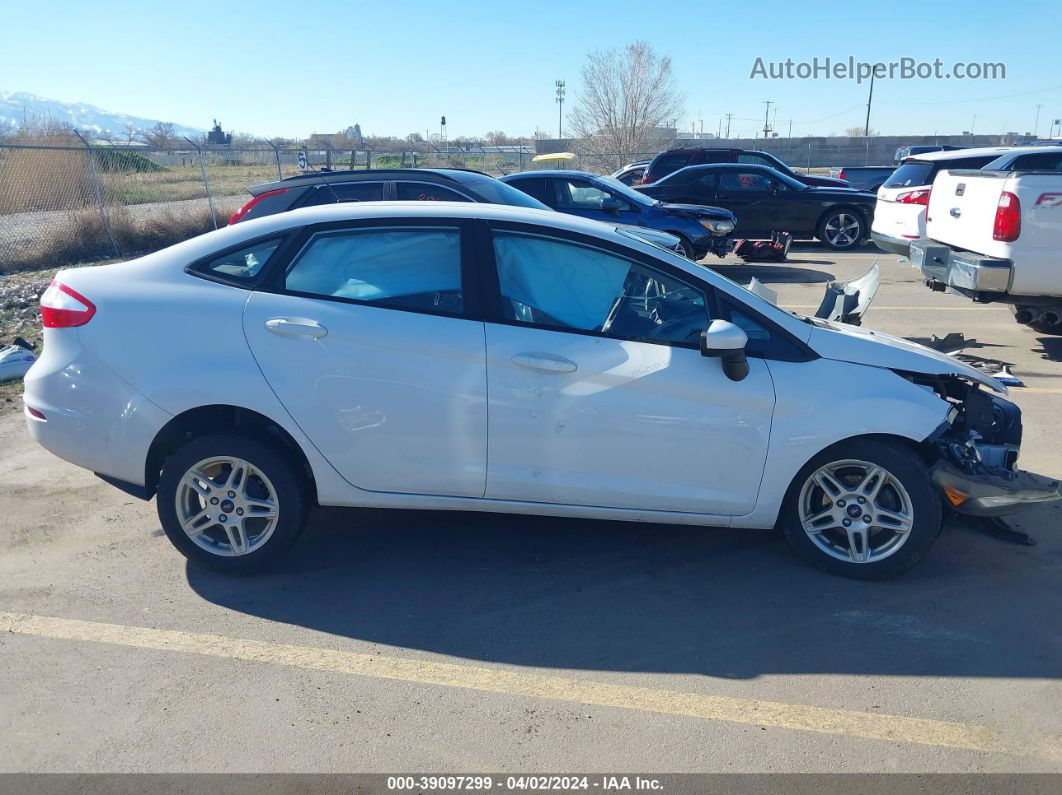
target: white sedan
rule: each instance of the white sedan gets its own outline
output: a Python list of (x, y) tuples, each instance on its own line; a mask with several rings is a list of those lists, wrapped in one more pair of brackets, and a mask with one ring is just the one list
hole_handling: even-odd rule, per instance
[(176, 547), (191, 560), (232, 573), (254, 570), (276, 561), (297, 538), (311, 505), (470, 510), (749, 528), (780, 526), (801, 556), (832, 572), (869, 579), (907, 570), (927, 552), (941, 527), (943, 500), (968, 513), (1003, 513), (1057, 495), (1057, 484), (1014, 470), (1021, 430), (1020, 414), (997, 383), (953, 359), (901, 340), (787, 313), (712, 272), (611, 225), (535, 209), (441, 203), (345, 203), (286, 212), (222, 229), (130, 262), (62, 271), (41, 299), (46, 346), (25, 380), (25, 412), (30, 433), (50, 451), (147, 500), (156, 495), (161, 524)]

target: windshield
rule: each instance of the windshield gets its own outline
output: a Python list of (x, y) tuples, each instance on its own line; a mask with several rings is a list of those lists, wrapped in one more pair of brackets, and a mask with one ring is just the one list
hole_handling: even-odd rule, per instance
[(657, 201), (611, 177), (598, 177), (597, 181), (608, 187), (615, 194), (621, 196), (629, 202), (643, 206), (651, 206), (657, 204)]
[(553, 211), (552, 209), (537, 199), (505, 183), (489, 177), (465, 180), (467, 184), (476, 190), (490, 203)]

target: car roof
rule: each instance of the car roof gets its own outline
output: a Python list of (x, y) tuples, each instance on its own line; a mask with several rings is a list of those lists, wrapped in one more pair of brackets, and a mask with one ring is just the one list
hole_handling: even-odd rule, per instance
[(992, 158), (1014, 151), (1015, 147), (1005, 146), (997, 147), (975, 147), (953, 150), (928, 152), (910, 156), (903, 159), (904, 163), (912, 161), (932, 162), (966, 158), (976, 156), (986, 156)]
[(747, 150), (731, 147), (677, 147), (661, 152), (657, 155), (681, 152), (693, 152), (716, 151), (736, 152), (753, 151), (759, 150)]
[(1038, 145), (1018, 146), (1007, 148), (1002, 154), (1013, 154), (1017, 156), (1031, 154), (1047, 153), (1057, 155), (1059, 150), (1059, 144), (1048, 144), (1044, 145)]
[(313, 172), (288, 177), (275, 181), (252, 186), (247, 190), (254, 195), (279, 187), (288, 187), (302, 185), (325, 184), (354, 181), (398, 179), (402, 178), (435, 179), (442, 181), (465, 183), (470, 176), (491, 178), (489, 174), (471, 169), (437, 168), (390, 168), (388, 169), (367, 169)]

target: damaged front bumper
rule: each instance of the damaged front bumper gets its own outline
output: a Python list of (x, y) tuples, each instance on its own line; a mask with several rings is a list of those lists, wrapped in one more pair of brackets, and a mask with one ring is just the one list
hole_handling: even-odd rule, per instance
[(945, 499), (957, 512), (972, 516), (991, 517), (1008, 515), (1038, 504), (1062, 499), (1059, 480), (1018, 469), (1016, 465), (1022, 437), (1021, 413), (1018, 406), (998, 395), (986, 393), (978, 386), (956, 378), (946, 378), (933, 385), (941, 396), (953, 404), (948, 420), (926, 441), (937, 451), (929, 470), (932, 480), (940, 488)]
[(1026, 471), (983, 467), (981, 471), (967, 472), (950, 462), (942, 459), (936, 462), (931, 468), (932, 479), (941, 489), (947, 501), (960, 513), (973, 516), (1002, 516), (1020, 511), (1039, 503), (1051, 502), (1060, 498), (1060, 481)]

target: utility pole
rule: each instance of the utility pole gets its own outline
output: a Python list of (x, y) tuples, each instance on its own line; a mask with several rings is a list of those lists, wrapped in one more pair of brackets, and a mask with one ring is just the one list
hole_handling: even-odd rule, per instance
[(872, 68), (870, 85), (867, 106), (867, 110), (865, 124), (864, 137), (869, 137), (869, 124), (872, 102), (874, 81), (876, 70)]
[(1038, 135), (1038, 121), (1041, 109), (1043, 108), (1042, 104), (1036, 104), (1036, 115), (1034, 124), (1033, 135), (1036, 136)]
[(765, 140), (766, 139), (770, 130), (769, 122), (770, 106), (775, 103), (772, 101), (763, 101), (766, 107), (765, 112), (765, 120), (763, 130)]
[(558, 139), (563, 138), (562, 129), (563, 106), (565, 95), (565, 80), (555, 80), (556, 94), (556, 101), (558, 104)]
[(729, 139), (730, 137), (730, 124), (733, 113), (726, 113), (726, 138)]
[(788, 122), (788, 137), (791, 138), (792, 132), (792, 127), (793, 121), (790, 119)]

